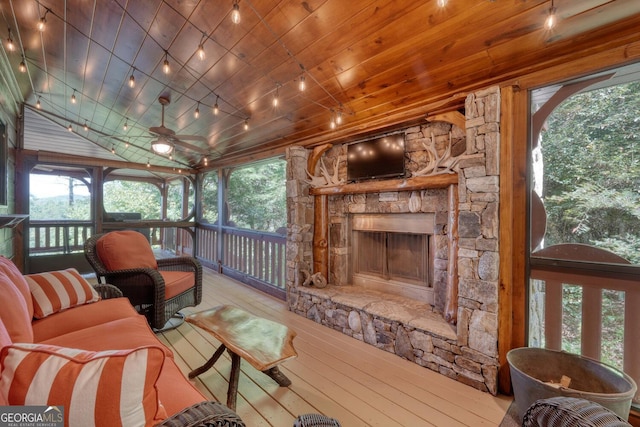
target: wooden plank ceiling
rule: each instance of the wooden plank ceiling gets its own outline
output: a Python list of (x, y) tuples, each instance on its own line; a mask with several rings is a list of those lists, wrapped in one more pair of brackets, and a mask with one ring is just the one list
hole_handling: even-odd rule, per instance
[[(39, 113), (66, 129), (70, 124), (74, 132), (109, 154), (114, 147), (118, 157), (127, 161), (174, 167), (203, 167), (205, 156), (211, 167), (280, 153), (289, 144), (311, 145), (351, 139), (402, 124), (415, 123), (440, 108), (457, 108), (466, 92), (562, 61), (571, 52), (628, 32), (638, 24), (639, 0), (556, 0), (559, 24), (549, 32), (543, 25), (551, 3), (547, 0), (450, 0), (441, 8), (436, 0), (307, 0), (239, 0), (240, 23), (232, 23), (233, 0), (0, 0), (2, 50), (14, 74), (3, 79), (16, 84), (19, 94), (8, 101), (35, 110), (39, 99)], [(199, 150), (177, 147), (172, 158), (151, 154), (149, 128), (162, 124), (160, 95), (171, 99), (165, 110), (165, 126), (179, 134), (203, 136), (207, 141), (187, 140)], [(42, 137), (41, 150), (68, 152), (66, 145)], [(333, 130), (329, 123), (340, 115), (344, 121)], [(38, 31), (37, 24), (42, 17), (47, 21), (44, 31)], [(205, 59), (198, 58), (198, 45), (203, 44)], [(7, 41), (12, 38), (17, 49), (10, 52)], [(303, 76), (307, 87), (302, 93), (298, 87)], [(18, 71), (21, 60), (26, 64), (27, 72)], [(165, 59), (169, 64), (169, 74), (162, 72)], [(129, 86), (131, 75), (135, 80), (134, 88)], [(212, 114), (217, 103), (221, 112)]]

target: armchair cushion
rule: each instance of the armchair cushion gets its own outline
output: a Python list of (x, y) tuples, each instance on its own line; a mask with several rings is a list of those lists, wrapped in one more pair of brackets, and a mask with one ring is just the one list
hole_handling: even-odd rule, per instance
[(159, 271), (165, 282), (165, 299), (167, 300), (172, 298), (194, 287), (195, 280), (195, 275), (193, 272), (173, 271)]
[(33, 342), (34, 337), (31, 322), (32, 317), (29, 313), (27, 305), (21, 293), (10, 278), (5, 273), (0, 271), (0, 319), (4, 324), (9, 336), (13, 342)]
[(71, 268), (66, 270), (56, 271), (27, 275), (25, 277), (30, 289), (33, 300), (34, 311), (33, 315), (36, 319), (40, 319), (69, 308), (88, 303), (99, 301), (100, 297), (96, 290), (80, 275), (76, 269)]
[(4, 348), (0, 354), (3, 368), (0, 384), (0, 392), (11, 405), (62, 405), (64, 409), (65, 425), (92, 425), (151, 426), (167, 416), (158, 400), (156, 385), (164, 360), (164, 354), (159, 347), (142, 347), (130, 350), (97, 352), (89, 352), (76, 349), (38, 344), (16, 344)]
[(136, 231), (130, 230), (123, 230), (109, 232), (98, 239), (96, 243), (96, 253), (107, 270), (112, 271), (145, 268), (157, 269), (158, 265), (150, 245), (145, 236)]

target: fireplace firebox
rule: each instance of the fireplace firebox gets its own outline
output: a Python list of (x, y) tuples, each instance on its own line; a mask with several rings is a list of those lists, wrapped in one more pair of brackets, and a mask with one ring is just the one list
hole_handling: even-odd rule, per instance
[(394, 214), (356, 214), (351, 217), (352, 239), (352, 252), (351, 263), (352, 281), (354, 285), (412, 298), (433, 304), (433, 251), (434, 215), (419, 213), (396, 213)]

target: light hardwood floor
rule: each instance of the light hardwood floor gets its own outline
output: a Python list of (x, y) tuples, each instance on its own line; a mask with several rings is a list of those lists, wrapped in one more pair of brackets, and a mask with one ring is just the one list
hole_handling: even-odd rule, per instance
[[(320, 413), (338, 419), (343, 427), (362, 426), (499, 426), (512, 398), (481, 392), (396, 356), (330, 329), (288, 311), (284, 302), (267, 295), (205, 268), (203, 300), (199, 307), (183, 310), (186, 314), (223, 304), (232, 304), (260, 316), (285, 324), (297, 332), (294, 344), (299, 356), (282, 364), (279, 368), (293, 381), (289, 388), (281, 388), (270, 378), (243, 362), (236, 410), (249, 427), (267, 426), (290, 427), (298, 415), (308, 413)], [(159, 338), (174, 350), (176, 360), (185, 374), (204, 363), (220, 344), (205, 332), (185, 322), (176, 329), (158, 334)], [(231, 362), (226, 352), (212, 369), (193, 381), (196, 387), (213, 400), (225, 402)]]

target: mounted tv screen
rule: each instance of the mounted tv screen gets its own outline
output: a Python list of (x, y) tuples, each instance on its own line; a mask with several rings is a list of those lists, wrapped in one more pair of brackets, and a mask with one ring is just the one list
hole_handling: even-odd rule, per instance
[(348, 181), (356, 181), (368, 179), (402, 176), (405, 173), (404, 162), (405, 147), (404, 142), (404, 134), (397, 134), (368, 140), (351, 144), (347, 146), (347, 177)]

